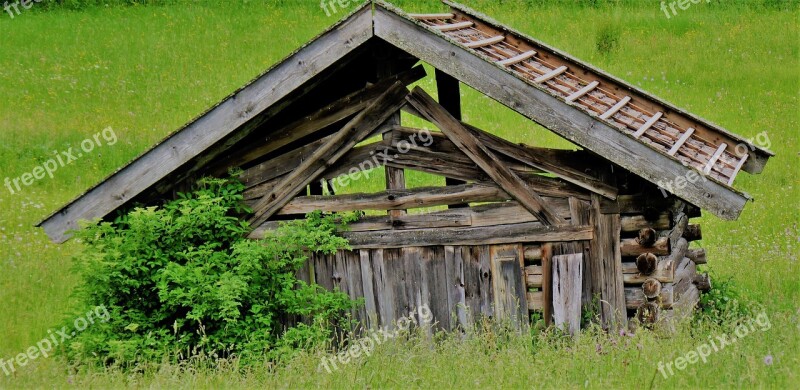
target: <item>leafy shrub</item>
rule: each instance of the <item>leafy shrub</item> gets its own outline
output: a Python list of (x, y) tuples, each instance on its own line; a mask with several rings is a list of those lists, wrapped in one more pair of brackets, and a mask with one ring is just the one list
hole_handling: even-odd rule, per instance
[[(286, 223), (260, 241), (245, 239), (251, 228), (239, 218), (250, 211), (241, 205), (243, 186), (238, 180), (202, 179), (193, 193), (180, 195), (178, 199), (159, 207), (137, 208), (114, 221), (90, 225), (75, 235), (85, 244), (85, 251), (76, 257), (76, 267), (84, 282), (77, 293), (81, 305), (76, 312), (85, 313), (87, 308), (104, 305), (110, 313), (110, 321), (93, 325), (70, 341), (66, 352), (73, 361), (90, 361), (108, 364), (122, 364), (202, 357), (239, 358), (244, 361), (257, 358), (279, 358), (299, 348), (318, 345), (331, 338), (333, 326), (347, 318), (345, 313), (355, 304), (344, 293), (326, 291), (316, 285), (309, 285), (295, 277), (297, 270), (306, 263), (306, 250), (331, 254), (348, 246), (347, 241), (334, 235), (338, 217), (311, 212), (306, 219)], [(303, 318), (305, 323), (284, 329), (285, 320)], [(343, 223), (352, 221), (354, 216), (343, 216)]]
[(741, 320), (751, 317), (753, 313), (753, 304), (751, 300), (744, 296), (739, 287), (734, 284), (731, 278), (723, 279), (712, 274), (712, 289), (705, 293), (701, 294), (697, 313), (694, 318), (698, 321), (720, 326), (736, 326)]

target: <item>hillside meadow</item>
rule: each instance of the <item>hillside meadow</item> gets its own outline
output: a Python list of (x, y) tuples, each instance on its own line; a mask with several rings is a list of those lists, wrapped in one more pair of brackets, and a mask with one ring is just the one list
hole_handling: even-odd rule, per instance
[[(727, 222), (705, 213), (702, 223), (710, 270), (715, 281), (728, 281), (745, 301), (753, 303), (767, 323), (736, 342), (665, 379), (657, 367), (731, 331), (728, 323), (718, 326), (685, 324), (671, 335), (642, 331), (632, 335), (608, 335), (591, 330), (574, 341), (551, 336), (519, 335), (490, 328), (462, 341), (459, 337), (412, 335), (395, 339), (331, 373), (319, 367), (325, 351), (309, 351), (288, 362), (239, 369), (235, 362), (166, 363), (130, 371), (71, 366), (59, 356), (37, 359), (8, 377), (0, 368), (0, 388), (124, 387), (185, 388), (253, 387), (412, 388), (452, 387), (639, 388), (737, 387), (796, 388), (800, 377), (800, 184), (800, 14), (797, 1), (700, 2), (667, 18), (657, 2), (647, 1), (466, 1), (462, 3), (603, 69), (776, 152), (762, 175), (741, 174), (734, 185), (754, 197), (737, 222)], [(72, 258), (82, 249), (78, 243), (52, 244), (34, 224), (165, 137), (322, 31), (356, 6), (327, 14), (316, 1), (280, 0), (221, 2), (204, 1), (86, 2), (74, 1), (39, 3), (13, 17), (4, 11), (0, 18), (0, 180), (17, 178), (88, 138), (98, 140), (94, 149), (27, 187), (0, 187), (0, 359), (10, 360), (49, 335), (71, 307), (77, 279), (71, 272)], [(513, 141), (548, 147), (572, 147), (566, 141), (466, 87), (463, 91), (465, 120)], [(394, 3), (412, 12), (443, 11), (445, 7), (435, 1), (405, 0)], [(348, 192), (376, 191), (385, 185), (380, 174), (347, 187)], [(410, 174), (409, 186), (431, 185), (430, 175)], [(421, 81), (424, 88), (434, 93), (432, 78)]]

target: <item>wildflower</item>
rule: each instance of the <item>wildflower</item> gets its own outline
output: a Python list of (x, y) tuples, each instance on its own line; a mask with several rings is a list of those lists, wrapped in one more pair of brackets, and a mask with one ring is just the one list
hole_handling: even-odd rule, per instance
[(772, 365), (773, 361), (773, 359), (772, 355), (767, 355), (766, 357), (765, 355), (764, 361), (765, 365), (769, 366)]

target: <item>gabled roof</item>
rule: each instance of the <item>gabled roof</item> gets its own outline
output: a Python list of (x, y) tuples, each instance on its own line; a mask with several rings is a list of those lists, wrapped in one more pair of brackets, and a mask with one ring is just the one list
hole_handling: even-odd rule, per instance
[[(75, 200), (40, 223), (53, 241), (63, 242), (79, 220), (106, 217), (178, 170), (208, 161), (227, 147), (244, 139), (267, 118), (276, 115), (293, 100), (317, 87), (319, 74), (340, 64), (349, 55), (372, 40), (382, 40), (420, 59), (582, 147), (590, 150), (655, 184), (662, 185), (697, 171), (703, 172), (708, 180), (684, 181), (685, 185), (668, 188), (674, 194), (725, 219), (736, 219), (749, 197), (730, 186), (740, 170), (758, 174), (772, 154), (706, 120), (699, 118), (561, 52), (460, 5), (445, 1), (452, 9), (451, 14), (409, 15), (390, 5), (379, 1), (365, 4), (291, 55)], [(744, 143), (748, 148), (735, 148)]]

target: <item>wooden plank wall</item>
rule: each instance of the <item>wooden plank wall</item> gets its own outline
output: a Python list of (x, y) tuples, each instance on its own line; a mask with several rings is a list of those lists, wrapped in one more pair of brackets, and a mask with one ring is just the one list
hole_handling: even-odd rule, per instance
[(309, 268), (318, 284), (329, 290), (337, 289), (346, 293), (353, 299), (364, 298), (364, 304), (351, 314), (369, 328), (395, 326), (397, 320), (422, 307), (429, 308), (435, 320), (432, 328), (438, 330), (469, 329), (483, 318), (507, 321), (517, 327), (527, 326), (528, 317), (522, 244), (504, 244), (498, 245), (409, 247), (390, 249), (365, 249), (350, 251), (339, 251), (335, 256), (312, 254), (309, 259)]

